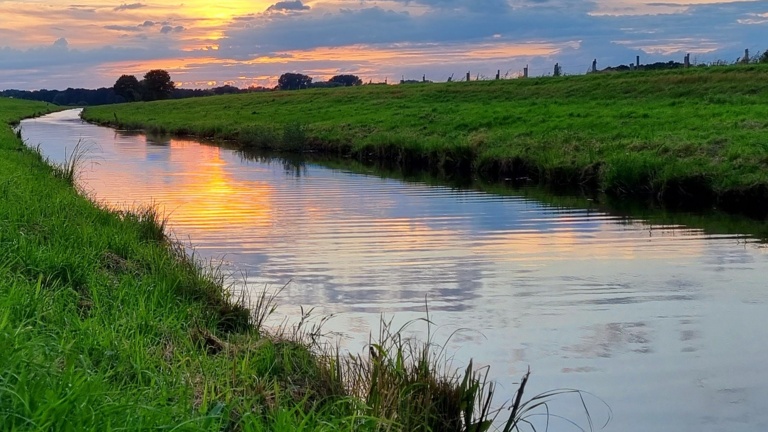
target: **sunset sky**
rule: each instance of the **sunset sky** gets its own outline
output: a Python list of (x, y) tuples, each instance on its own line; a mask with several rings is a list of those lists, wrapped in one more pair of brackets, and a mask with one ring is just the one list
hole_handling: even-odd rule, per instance
[(748, 48), (752, 54), (768, 48), (768, 1), (687, 0), (682, 3), (625, 0), (293, 0), (276, 2), (263, 0), (215, 2), (199, 0), (164, 2), (150, 0), (133, 3), (81, 0), (76, 3), (61, 1), (0, 1), (0, 89), (26, 89), (111, 86), (121, 74), (143, 75), (149, 69), (166, 68), (176, 83), (184, 87), (273, 85), (282, 72), (301, 72), (321, 80), (340, 73), (352, 73), (373, 81), (428, 78), (437, 81), (462, 77), (469, 71), (475, 76), (491, 77), (500, 69), (503, 76), (516, 77), (528, 63), (531, 75), (549, 74), (557, 61), (568, 75), (585, 73), (595, 57), (599, 67), (633, 62), (637, 54), (643, 62), (680, 60), (688, 52), (693, 62), (734, 61)]

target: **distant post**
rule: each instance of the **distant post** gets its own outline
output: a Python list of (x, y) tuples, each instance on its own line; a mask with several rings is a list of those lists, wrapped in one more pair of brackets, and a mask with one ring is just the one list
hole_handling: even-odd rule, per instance
[(422, 80), (422, 82), (426, 82), (426, 76), (424, 73)]
[(690, 66), (690, 54), (686, 54), (685, 58), (684, 59), (684, 66), (685, 68), (689, 68)]
[(750, 60), (749, 51), (749, 49), (745, 49), (745, 52), (744, 57), (742, 61), (744, 64), (748, 64)]
[(597, 61), (595, 58), (592, 63), (592, 67), (591, 72), (593, 73), (597, 72)]
[(466, 80), (467, 82), (471, 81), (471, 76), (469, 70), (466, 75)]
[(636, 57), (636, 62), (635, 64), (638, 69), (640, 65), (640, 57), (638, 54)]
[(559, 64), (559, 63), (556, 63), (554, 67), (554, 75), (552, 76), (559, 77), (560, 75), (561, 70)]
[(528, 78), (528, 76), (529, 68), (527, 64), (524, 68), (523, 72), (523, 76), (524, 78)]
[(498, 80), (500, 79), (500, 70), (497, 70), (497, 73), (495, 79)]

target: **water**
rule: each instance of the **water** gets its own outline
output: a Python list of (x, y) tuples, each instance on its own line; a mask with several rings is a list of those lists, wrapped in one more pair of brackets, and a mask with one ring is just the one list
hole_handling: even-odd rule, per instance
[[(96, 200), (115, 207), (154, 203), (168, 211), (175, 236), (194, 245), (199, 255), (215, 260), (258, 292), (265, 284), (279, 286), (291, 282), (280, 297), (281, 312), (295, 318), (300, 312), (299, 306), (316, 307), (315, 315), (337, 314), (326, 329), (343, 333), (347, 349), (358, 350), (383, 313), (400, 323), (424, 316), (425, 295), (429, 298), (430, 318), (440, 327), (437, 339), (444, 340), (455, 330), (465, 328), (447, 342), (458, 367), (471, 357), (488, 366), (510, 398), (521, 375), (531, 366), (530, 394), (561, 387), (589, 390), (610, 405), (614, 418), (605, 430), (768, 431), (768, 372), (763, 364), (768, 360), (768, 293), (764, 275), (768, 274), (768, 249), (747, 235), (714, 235), (682, 225), (662, 225), (593, 210), (558, 208), (518, 196), (505, 196), (378, 178), (310, 164), (297, 169), (277, 161), (248, 161), (233, 151), (185, 140), (153, 139), (81, 123), (74, 110), (22, 122), (23, 137), (53, 161), (62, 161), (80, 139), (91, 150), (79, 183)], [(587, 427), (579, 399), (569, 398), (552, 405), (553, 410)], [(609, 413), (595, 398), (586, 396), (598, 429)], [(549, 430), (577, 430), (565, 422), (554, 419)]]

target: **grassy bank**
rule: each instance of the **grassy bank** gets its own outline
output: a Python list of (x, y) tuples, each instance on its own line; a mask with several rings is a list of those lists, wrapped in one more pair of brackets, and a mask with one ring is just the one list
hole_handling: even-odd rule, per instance
[(383, 160), (435, 170), (471, 172), (489, 177), (525, 179), (552, 184), (585, 185), (613, 195), (650, 195), (671, 203), (692, 202), (716, 205), (732, 210), (768, 211), (768, 120), (768, 65), (699, 68), (657, 72), (621, 73), (505, 81), (364, 87), (253, 94), (87, 108), (84, 115), (88, 120), (120, 127), (238, 141), (242, 146), (296, 151), (313, 150), (355, 157), (361, 160)]
[[(261, 327), (264, 316), (274, 309), (274, 299), (267, 295), (253, 299), (251, 311), (231, 299), (218, 272), (205, 269), (165, 236), (163, 221), (152, 208), (118, 211), (99, 208), (75, 191), (72, 168), (49, 166), (37, 152), (26, 148), (8, 127), (0, 127), (0, 345), (0, 422), (5, 430), (105, 431), (114, 430), (187, 430), (300, 431), (304, 430), (483, 431), (490, 427), (493, 387), (484, 384), (485, 370), (453, 370), (446, 366), (443, 351), (431, 341), (419, 342), (403, 338), (399, 332), (386, 326), (365, 355), (345, 354), (317, 342), (318, 328), (307, 326), (306, 322), (269, 332)], [(0, 98), (0, 122), (7, 123), (48, 110), (46, 105)], [(527, 404), (515, 396), (507, 425), (511, 429), (541, 398)]]

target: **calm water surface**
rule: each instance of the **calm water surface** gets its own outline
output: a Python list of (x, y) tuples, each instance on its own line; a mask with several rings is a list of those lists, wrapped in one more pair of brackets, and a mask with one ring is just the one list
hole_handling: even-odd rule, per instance
[[(349, 350), (358, 350), (383, 313), (400, 323), (424, 316), (424, 298), (428, 295), (431, 319), (439, 326), (438, 340), (461, 328), (472, 329), (455, 335), (449, 344), (459, 367), (470, 357), (488, 366), (509, 395), (529, 364), (533, 373), (529, 389), (533, 393), (561, 387), (578, 388), (594, 393), (611, 405), (613, 418), (606, 431), (768, 431), (768, 283), (768, 249), (746, 236), (716, 236), (683, 226), (658, 225), (595, 211), (553, 207), (528, 199), (383, 179), (309, 164), (297, 171), (277, 161), (247, 161), (233, 151), (183, 140), (156, 140), (81, 123), (74, 110), (22, 122), (23, 137), (53, 161), (62, 161), (80, 139), (91, 149), (81, 180), (83, 190), (112, 207), (154, 202), (169, 212), (173, 234), (194, 245), (201, 256), (220, 261), (253, 290), (290, 283), (280, 298), (282, 314), (296, 317), (300, 306), (315, 307), (317, 315), (336, 314), (328, 329), (344, 333)], [(586, 426), (577, 398), (554, 404), (553, 410)], [(595, 401), (588, 398), (596, 424), (602, 424), (608, 412)], [(564, 422), (553, 420), (549, 430), (577, 430)]]

